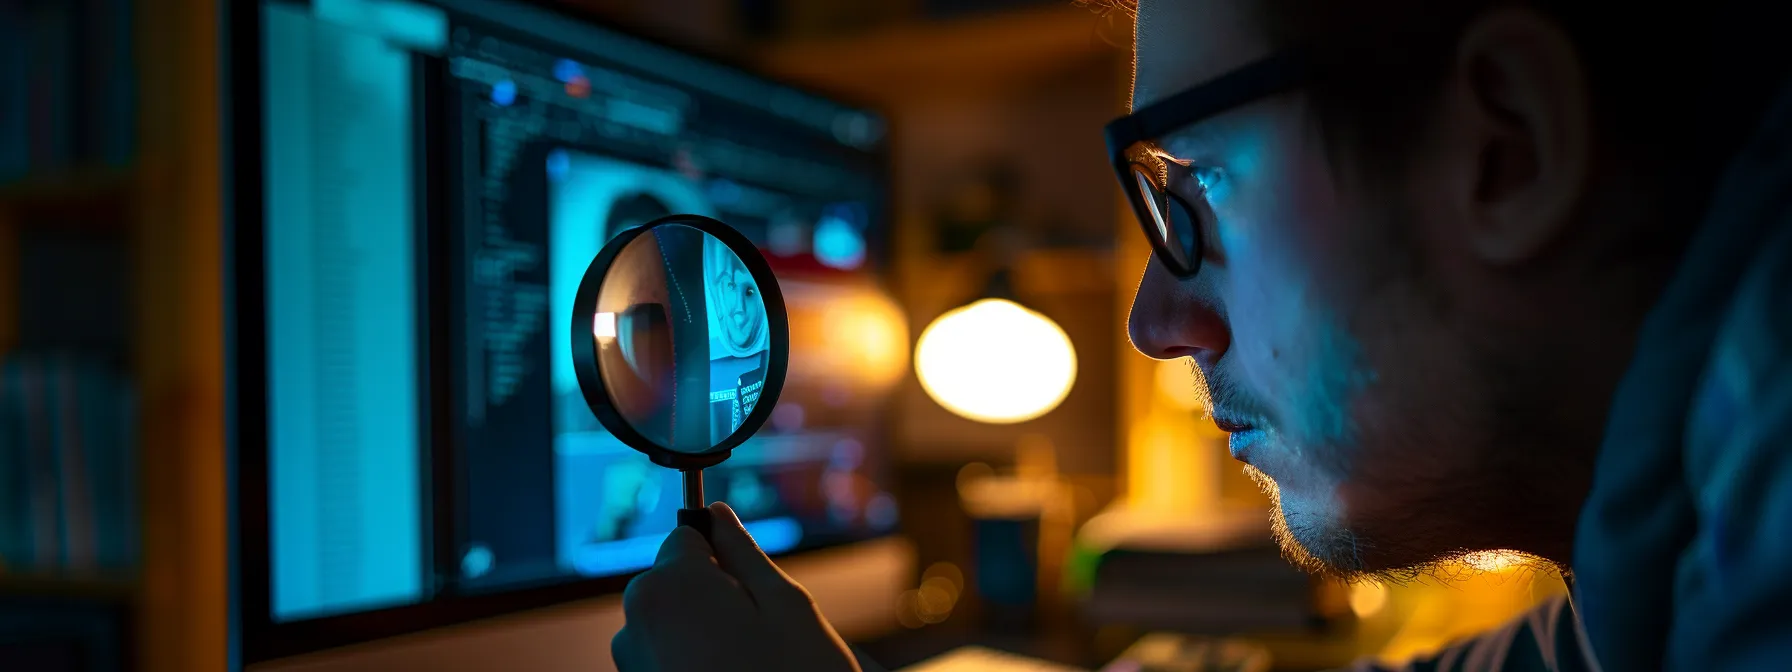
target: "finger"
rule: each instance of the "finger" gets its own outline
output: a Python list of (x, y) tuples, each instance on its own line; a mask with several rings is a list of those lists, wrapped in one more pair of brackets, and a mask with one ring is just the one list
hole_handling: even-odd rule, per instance
[(635, 630), (625, 625), (612, 639), (611, 646), (613, 664), (619, 672), (656, 672), (656, 667), (653, 663), (651, 653), (636, 634)]
[(661, 595), (665, 592), (664, 586), (665, 582), (663, 575), (656, 574), (657, 570), (649, 570), (629, 580), (624, 590), (622, 599), (624, 612), (628, 623), (633, 624), (639, 622), (644, 623), (652, 614), (651, 610), (656, 607)]
[(763, 604), (767, 599), (785, 599), (800, 591), (791, 579), (769, 559), (747, 532), (736, 514), (725, 503), (717, 502), (709, 506), (714, 518), (712, 537), (716, 557), (723, 569), (739, 581), (756, 602)]
[(697, 530), (685, 526), (679, 526), (672, 530), (662, 544), (655, 560), (655, 567), (667, 566), (687, 562), (706, 561), (712, 558), (712, 551), (709, 544)]

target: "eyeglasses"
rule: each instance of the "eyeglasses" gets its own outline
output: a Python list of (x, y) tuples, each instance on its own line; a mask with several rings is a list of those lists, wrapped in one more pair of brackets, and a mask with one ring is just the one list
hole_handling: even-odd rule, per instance
[(1193, 179), (1191, 167), (1170, 159), (1154, 141), (1177, 130), (1236, 107), (1301, 85), (1312, 71), (1310, 53), (1305, 47), (1283, 51), (1252, 63), (1212, 81), (1181, 92), (1110, 122), (1104, 130), (1113, 166), (1158, 259), (1178, 277), (1191, 277), (1198, 272), (1203, 252), (1202, 215), (1212, 218), (1209, 208), (1192, 206), (1178, 191), (1186, 193)]

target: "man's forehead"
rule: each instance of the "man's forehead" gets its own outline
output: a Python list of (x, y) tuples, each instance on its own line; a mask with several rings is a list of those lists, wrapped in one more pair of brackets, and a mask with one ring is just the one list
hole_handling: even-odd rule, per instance
[(1136, 65), (1134, 84), (1134, 109), (1139, 108), (1219, 76), (1268, 54), (1271, 49), (1252, 13), (1261, 3), (1257, 0), (1140, 0), (1136, 29)]

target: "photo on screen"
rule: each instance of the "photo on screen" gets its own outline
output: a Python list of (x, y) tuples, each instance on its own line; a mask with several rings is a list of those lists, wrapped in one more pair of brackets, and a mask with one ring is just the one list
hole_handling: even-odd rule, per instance
[(709, 401), (710, 442), (717, 445), (739, 428), (758, 400), (763, 389), (769, 357), (770, 336), (767, 309), (755, 279), (740, 258), (719, 239), (707, 235), (703, 239), (703, 262), (709, 341), (710, 377)]

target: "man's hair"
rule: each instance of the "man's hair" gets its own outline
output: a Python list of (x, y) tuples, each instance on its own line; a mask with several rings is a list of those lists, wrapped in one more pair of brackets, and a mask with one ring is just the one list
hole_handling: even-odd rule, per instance
[(1592, 91), (1595, 123), (1631, 161), (1700, 162), (1726, 156), (1753, 126), (1753, 116), (1776, 89), (1786, 62), (1755, 57), (1782, 39), (1758, 29), (1775, 23), (1748, 9), (1752, 2), (1707, 0), (1696, 5), (1664, 3), (1598, 3), (1575, 0), (1262, 0), (1261, 26), (1276, 44), (1311, 42), (1320, 53), (1318, 86), (1310, 93), (1328, 131), (1368, 151), (1400, 148), (1421, 103), (1431, 96), (1452, 65), (1451, 52), (1465, 27), (1477, 14), (1502, 6), (1530, 7), (1557, 21), (1575, 44)]
[[(1594, 122), (1615, 158), (1688, 194), (1704, 194), (1727, 158), (1756, 127), (1760, 111), (1780, 87), (1791, 63), (1772, 4), (1738, 0), (1705, 0), (1695, 5), (1664, 3), (1603, 3), (1569, 0), (1258, 0), (1257, 22), (1273, 45), (1307, 44), (1316, 52), (1317, 75), (1307, 93), (1334, 156), (1349, 155), (1356, 166), (1399, 168), (1419, 117), (1452, 66), (1452, 51), (1463, 30), (1479, 13), (1502, 6), (1530, 7), (1557, 21), (1575, 44), (1592, 91)], [(1138, 0), (1077, 0), (1082, 4), (1114, 11), (1134, 12)], [(1704, 203), (1701, 195), (1671, 206), (1682, 225)]]
[(615, 235), (618, 231), (613, 230), (618, 224), (627, 223), (638, 225), (673, 214), (670, 207), (654, 196), (645, 192), (632, 192), (621, 196), (614, 201), (606, 217), (606, 236)]

